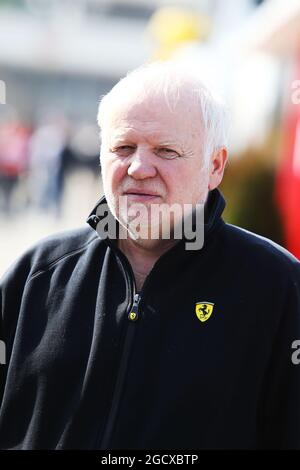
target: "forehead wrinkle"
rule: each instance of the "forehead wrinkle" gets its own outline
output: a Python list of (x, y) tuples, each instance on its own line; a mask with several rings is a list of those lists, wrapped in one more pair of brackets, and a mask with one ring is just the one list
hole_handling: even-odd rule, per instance
[[(112, 114), (110, 122), (106, 130), (108, 131), (110, 140), (115, 139), (134, 141), (138, 140), (148, 142), (152, 145), (166, 145), (166, 141), (170, 145), (177, 145), (183, 152), (192, 151), (197, 147), (197, 152), (202, 144), (200, 119), (195, 118), (182, 121), (181, 117), (177, 114), (171, 116), (169, 112), (164, 116), (157, 114), (157, 108), (153, 110), (149, 109), (142, 110), (138, 104), (135, 108), (134, 104), (128, 108), (117, 110)], [(190, 119), (191, 105), (187, 107), (185, 102), (185, 108)], [(146, 115), (144, 118), (143, 111)]]
[[(179, 144), (179, 139), (174, 136), (170, 135), (169, 131), (163, 131), (159, 129), (159, 125), (156, 129), (150, 128), (144, 129), (143, 127), (139, 129), (139, 128), (131, 126), (127, 126), (123, 127), (112, 128), (110, 133), (112, 139), (132, 139), (145, 140), (150, 143), (154, 143), (153, 142), (161, 144), (168, 142), (168, 143)], [(172, 132), (171, 126), (170, 131)]]
[(135, 132), (131, 132), (127, 133), (126, 129), (132, 130), (131, 126), (123, 129), (121, 128), (116, 129), (116, 133), (113, 132), (110, 136), (110, 143), (116, 145), (117, 142), (123, 143), (134, 144), (145, 141), (149, 145), (154, 148), (155, 147), (169, 146), (183, 153), (187, 156), (191, 156), (195, 154), (200, 152), (201, 146), (201, 142), (198, 138), (196, 144), (190, 134), (183, 134), (181, 139), (178, 139), (178, 134), (176, 134), (174, 139), (171, 135), (166, 136), (162, 134), (152, 134), (146, 137), (143, 133), (142, 138), (136, 138)]

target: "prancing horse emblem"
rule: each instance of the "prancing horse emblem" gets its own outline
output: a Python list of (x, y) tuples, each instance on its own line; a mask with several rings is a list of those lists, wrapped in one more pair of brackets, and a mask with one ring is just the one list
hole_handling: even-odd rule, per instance
[(214, 303), (208, 302), (197, 302), (196, 305), (195, 309), (196, 313), (197, 316), (200, 321), (203, 322), (207, 321), (211, 316), (213, 311), (214, 305)]

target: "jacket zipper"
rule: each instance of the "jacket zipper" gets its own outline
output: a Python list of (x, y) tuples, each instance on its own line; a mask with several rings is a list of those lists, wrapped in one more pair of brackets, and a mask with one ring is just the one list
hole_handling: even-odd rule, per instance
[[(130, 351), (136, 328), (134, 324), (140, 318), (140, 311), (139, 307), (143, 294), (151, 276), (153, 268), (146, 278), (140, 294), (136, 293), (136, 287), (134, 275), (132, 268), (127, 258), (118, 250), (117, 250), (119, 258), (123, 267), (125, 276), (129, 280), (129, 284), (131, 287), (131, 295), (133, 299), (131, 308), (127, 317), (129, 322), (126, 333), (123, 352), (120, 364), (112, 401), (103, 436), (100, 446), (100, 450), (106, 450), (110, 448), (109, 445), (111, 441), (117, 417), (123, 387), (126, 377), (126, 373), (129, 360)], [(167, 255), (165, 252), (160, 259), (161, 259)]]
[(139, 306), (141, 298), (140, 294), (136, 293), (134, 278), (132, 276), (133, 284), (133, 303), (128, 315), (129, 324), (127, 328), (122, 357), (117, 378), (111, 406), (100, 448), (102, 450), (107, 450), (112, 437), (117, 417), (123, 386), (125, 381), (131, 346), (134, 336), (136, 327), (134, 324), (140, 317)]
[[(117, 417), (123, 386), (126, 379), (126, 373), (133, 339), (135, 334), (136, 326), (134, 325), (140, 316), (140, 304), (142, 297), (153, 271), (153, 268), (146, 278), (140, 294), (136, 293), (136, 287), (134, 275), (132, 268), (127, 258), (118, 250), (117, 250), (119, 258), (123, 267), (125, 276), (129, 282), (131, 289), (131, 298), (133, 298), (132, 305), (129, 312), (128, 317), (129, 324), (127, 328), (123, 352), (121, 359), (112, 401), (103, 436), (100, 446), (100, 450), (106, 450), (110, 448), (109, 445), (111, 441)], [(161, 259), (167, 255), (165, 252), (160, 259)]]

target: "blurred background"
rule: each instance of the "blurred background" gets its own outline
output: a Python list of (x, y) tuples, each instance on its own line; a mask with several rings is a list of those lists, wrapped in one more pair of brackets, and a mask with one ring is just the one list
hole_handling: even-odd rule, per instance
[(205, 81), (218, 93), (222, 95), (231, 112), (230, 157), (221, 189), (227, 200), (225, 220), (268, 237), (286, 247), (300, 259), (300, 0), (183, 0), (179, 1), (147, 0), (0, 0), (0, 275), (25, 250), (41, 238), (55, 232), (84, 225), (87, 216), (102, 193), (98, 130), (95, 122), (99, 98), (130, 70), (150, 60), (173, 59), (191, 69), (200, 71)]

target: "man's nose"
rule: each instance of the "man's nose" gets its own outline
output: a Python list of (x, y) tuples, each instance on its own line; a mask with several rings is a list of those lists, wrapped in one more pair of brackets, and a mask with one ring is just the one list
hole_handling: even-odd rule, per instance
[(128, 175), (136, 179), (143, 179), (155, 177), (157, 172), (156, 168), (153, 164), (151, 156), (149, 152), (137, 149), (135, 153), (131, 157), (129, 166), (127, 171)]

